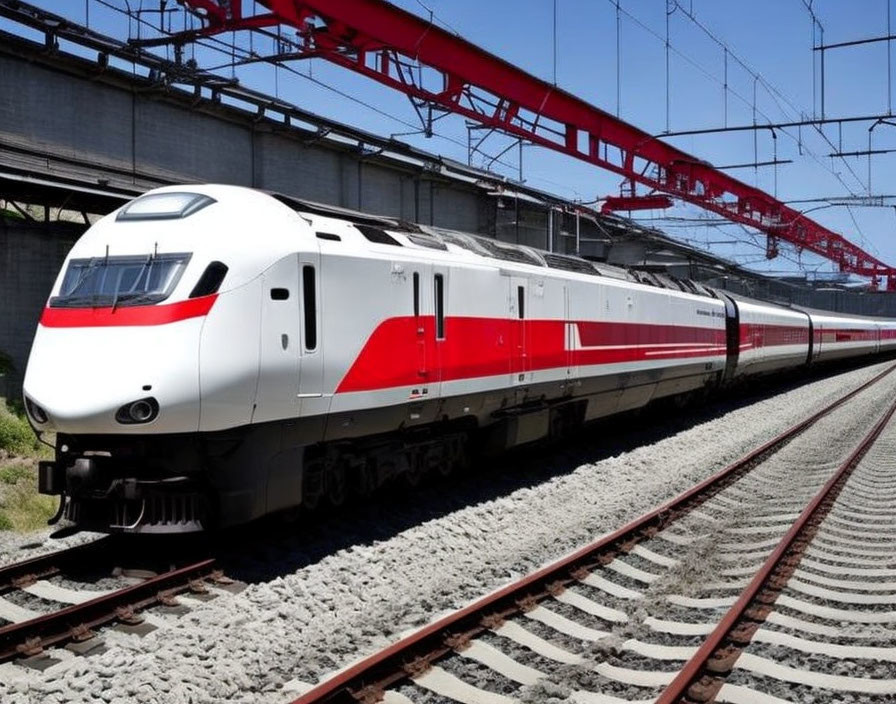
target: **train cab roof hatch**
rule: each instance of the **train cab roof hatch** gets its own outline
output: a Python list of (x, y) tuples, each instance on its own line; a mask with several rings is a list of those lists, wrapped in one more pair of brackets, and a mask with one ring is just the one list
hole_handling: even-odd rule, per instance
[(217, 201), (206, 194), (187, 192), (165, 192), (149, 194), (139, 197), (125, 205), (118, 213), (116, 217), (116, 221), (162, 220), (175, 219), (182, 219)]

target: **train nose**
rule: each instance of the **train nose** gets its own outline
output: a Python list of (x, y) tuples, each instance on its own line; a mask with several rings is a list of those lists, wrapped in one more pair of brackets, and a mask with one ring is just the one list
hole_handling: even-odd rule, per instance
[(74, 434), (190, 432), (197, 430), (199, 421), (199, 380), (198, 367), (199, 323), (192, 320), (169, 325), (122, 328), (38, 328), (25, 376), (24, 389), (30, 415), (38, 428)]

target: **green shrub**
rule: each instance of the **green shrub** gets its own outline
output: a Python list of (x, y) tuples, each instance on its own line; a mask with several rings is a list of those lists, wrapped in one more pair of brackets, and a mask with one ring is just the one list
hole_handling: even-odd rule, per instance
[(14, 463), (16, 464), (0, 465), (0, 483), (10, 485), (14, 485), (20, 481), (33, 479), (34, 472), (32, 467), (27, 464), (21, 463)]
[(33, 455), (40, 447), (39, 441), (28, 423), (24, 418), (9, 411), (5, 404), (0, 401), (0, 450), (5, 450), (7, 454), (20, 455)]
[(45, 528), (47, 520), (55, 513), (57, 501), (54, 497), (42, 495), (37, 492), (36, 464), (35, 460), (17, 460), (10, 463), (0, 464), (0, 530), (11, 530), (19, 532), (26, 532)]

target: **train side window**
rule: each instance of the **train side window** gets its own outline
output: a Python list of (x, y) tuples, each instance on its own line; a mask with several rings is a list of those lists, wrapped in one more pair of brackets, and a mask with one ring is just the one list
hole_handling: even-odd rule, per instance
[(359, 224), (354, 225), (364, 236), (368, 240), (375, 243), (396, 246), (402, 246), (399, 242), (381, 228)]
[(436, 327), (436, 339), (444, 339), (444, 282), (442, 274), (435, 274), (434, 279), (435, 307)]
[(229, 268), (220, 261), (212, 261), (206, 268), (195, 286), (191, 292), (188, 298), (195, 298), (212, 294), (217, 292)]
[(271, 288), (270, 291), (270, 298), (273, 300), (288, 300), (289, 296), (289, 290), (285, 288)]
[(525, 318), (524, 311), (525, 295), (525, 290), (523, 286), (517, 286), (518, 310), (518, 318), (521, 319)]
[(414, 316), (418, 317), (420, 313), (420, 296), (419, 281), (420, 277), (418, 272), (413, 272), (413, 306)]
[(316, 301), (315, 268), (309, 265), (303, 266), (303, 293), (304, 315), (304, 346), (307, 351), (312, 351), (316, 349), (317, 338), (316, 321)]

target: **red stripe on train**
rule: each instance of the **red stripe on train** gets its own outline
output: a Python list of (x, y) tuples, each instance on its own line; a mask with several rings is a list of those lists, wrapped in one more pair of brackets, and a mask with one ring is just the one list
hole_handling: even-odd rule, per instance
[(797, 326), (742, 323), (740, 327), (740, 349), (750, 349), (799, 344), (808, 345), (809, 339), (809, 331), (808, 326), (804, 327)]
[(816, 343), (823, 342), (831, 343), (834, 342), (847, 342), (878, 341), (880, 332), (877, 328), (868, 330), (855, 328), (851, 329), (827, 328), (815, 328), (814, 333), (814, 339)]
[(174, 303), (162, 305), (132, 306), (88, 308), (45, 307), (39, 323), (46, 327), (97, 327), (120, 326), (148, 326), (165, 324), (208, 314), (217, 297), (217, 293), (211, 295)]
[(410, 316), (387, 319), (376, 328), (336, 390), (340, 393), (408, 386), (435, 381), (449, 381), (566, 367), (689, 357), (725, 356), (725, 329), (682, 326), (579, 321), (575, 323), (583, 349), (570, 349), (572, 340), (567, 341), (567, 322), (560, 320), (531, 320), (455, 317), (445, 318), (445, 340), (435, 340), (435, 321), (432, 316), (416, 318)]

